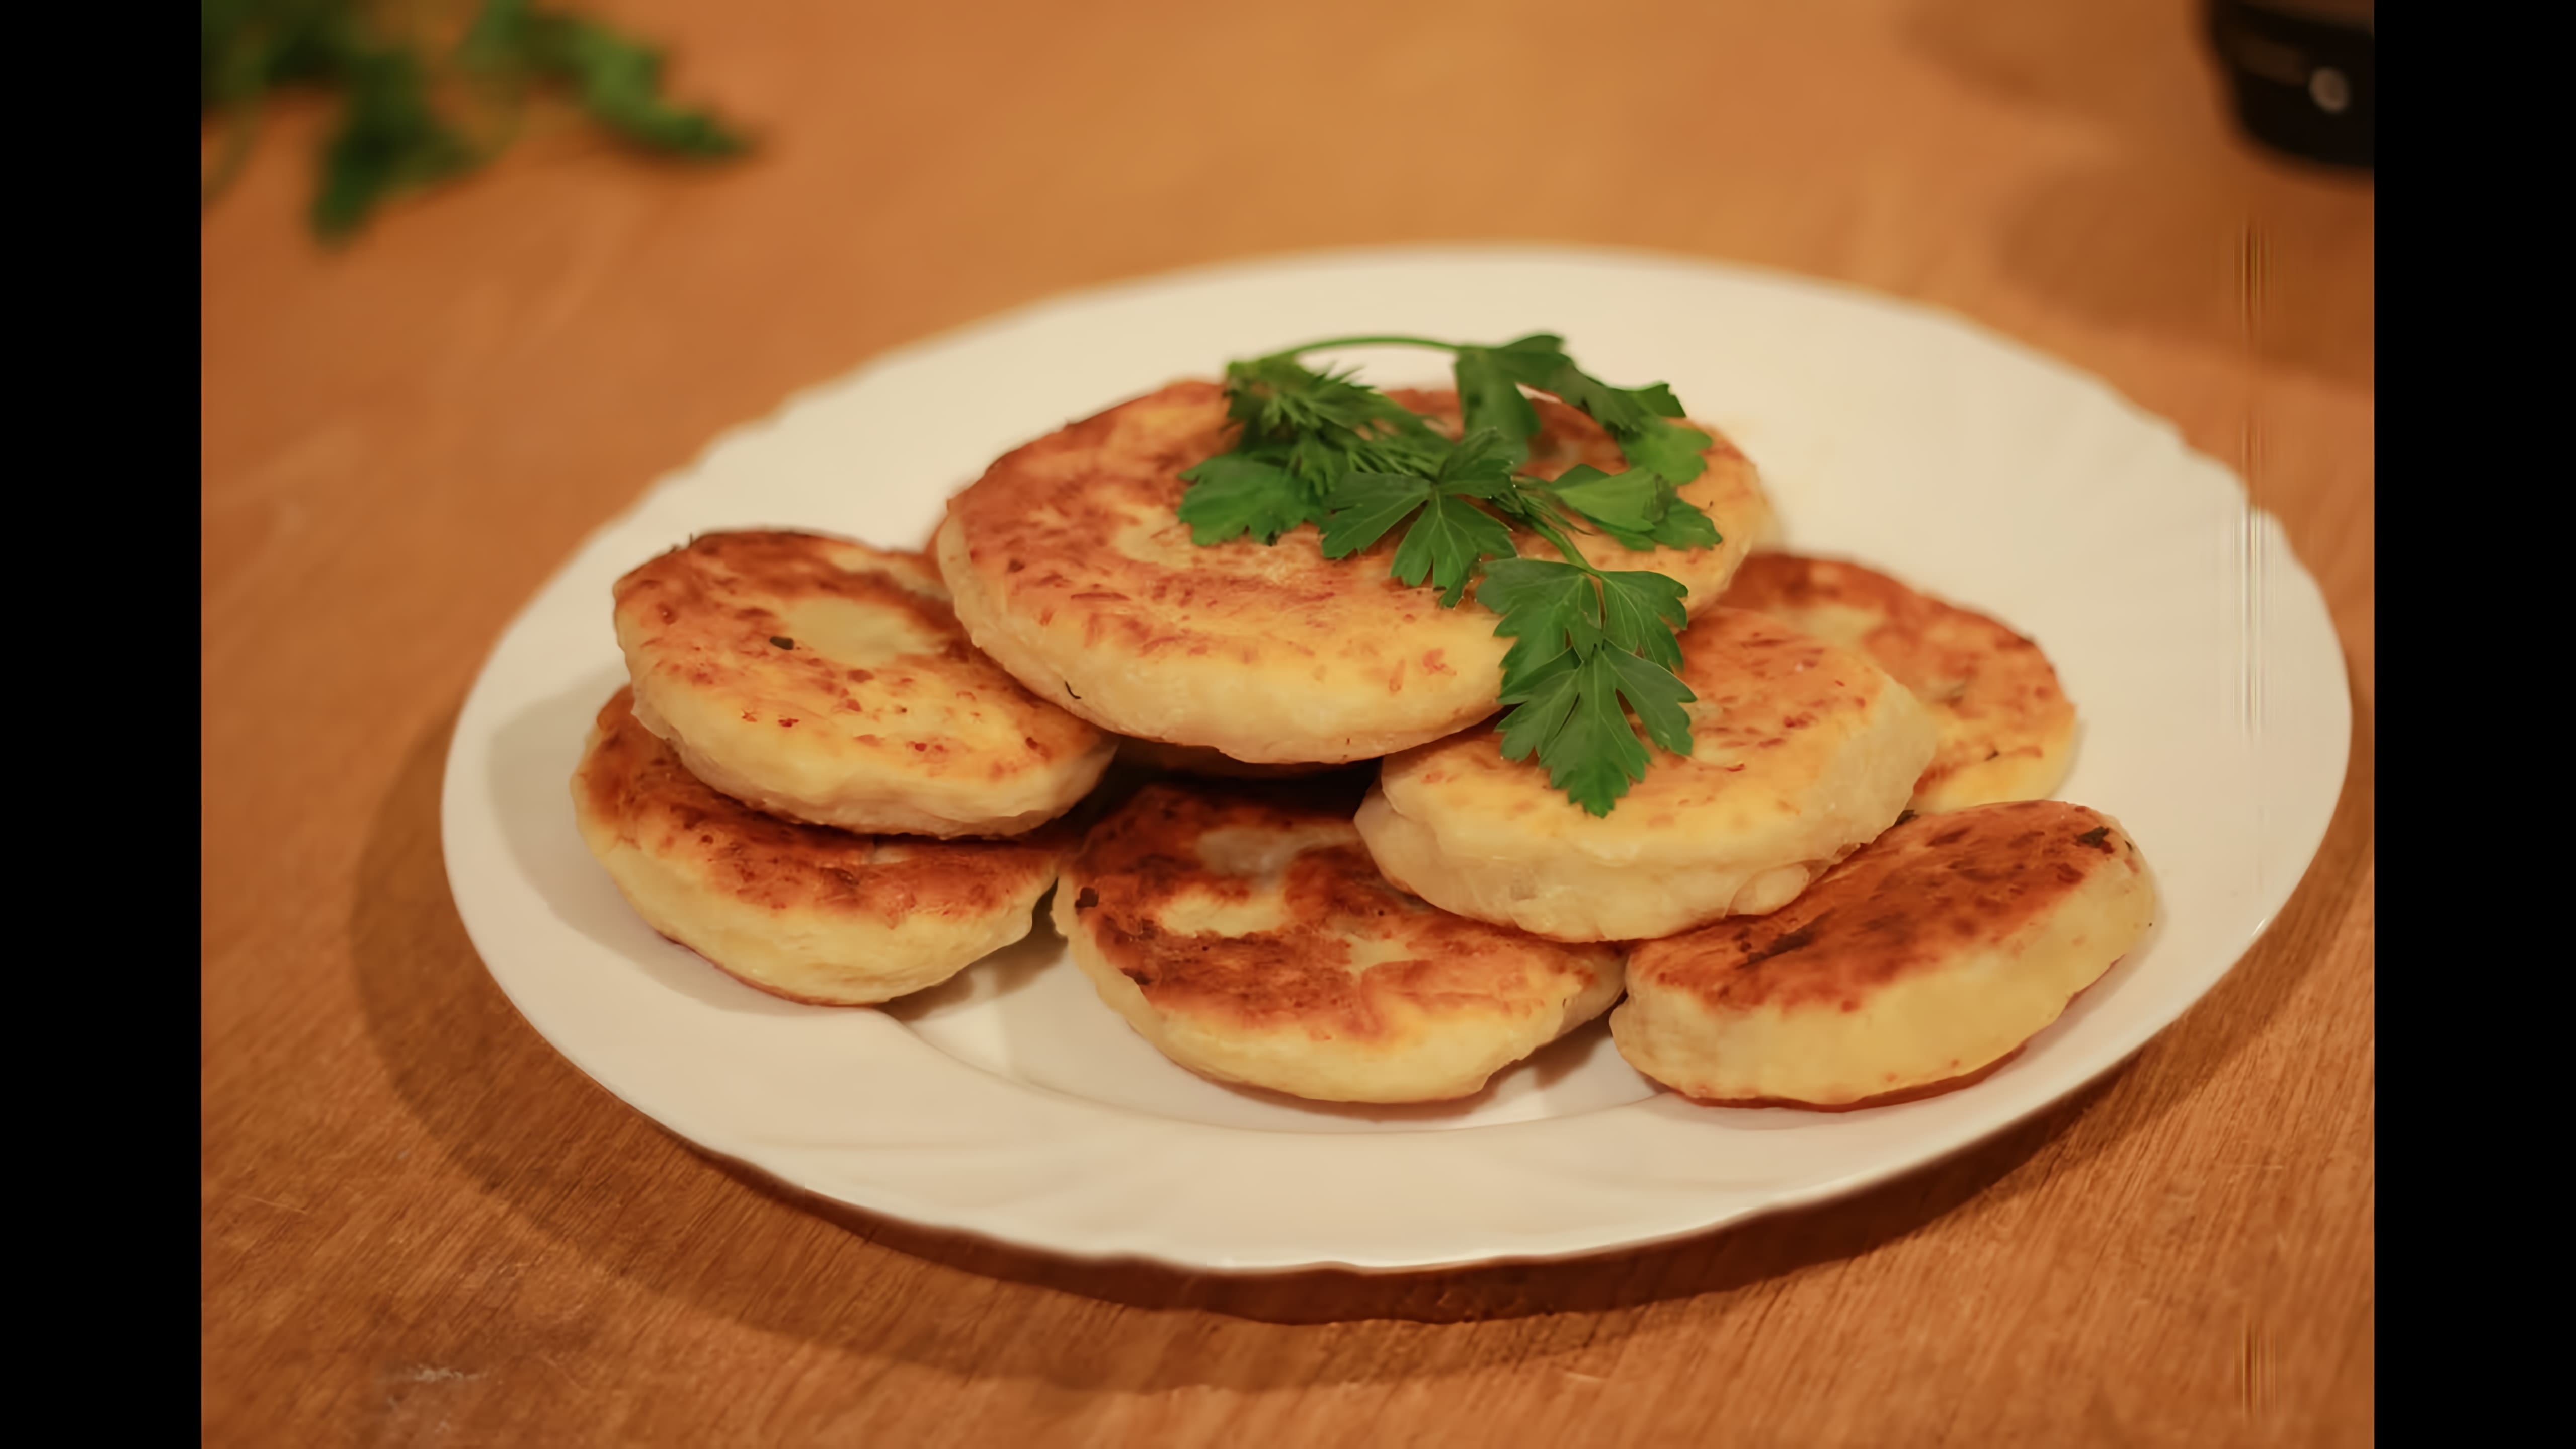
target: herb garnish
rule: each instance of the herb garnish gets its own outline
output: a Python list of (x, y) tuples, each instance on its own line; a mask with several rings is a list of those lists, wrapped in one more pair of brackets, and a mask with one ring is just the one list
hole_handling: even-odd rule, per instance
[[(269, 91), (292, 84), (317, 84), (346, 93), (346, 111), (325, 146), (310, 222), (317, 235), (335, 239), (354, 233), (382, 202), (401, 189), (439, 182), (479, 166), (510, 144), (526, 94), (539, 87), (566, 88), (595, 120), (630, 142), (660, 152), (707, 159), (735, 154), (744, 144), (712, 116), (671, 106), (660, 94), (660, 54), (599, 21), (521, 0), (476, 0), (469, 21), (460, 2), (397, 5), (388, 0), (201, 0), (201, 113), (225, 113), (231, 129), (222, 155), (201, 187), (207, 204), (227, 186), (255, 139), (259, 105)], [(480, 124), (459, 127), (453, 100), (471, 101), (466, 114)]]
[[(1390, 569), (1402, 583), (1437, 587), (1443, 607), (1455, 607), (1478, 579), (1477, 600), (1500, 616), (1495, 635), (1511, 639), (1496, 702), (1512, 707), (1500, 726), (1505, 758), (1537, 757), (1554, 787), (1595, 816), (1605, 816), (1644, 774), (1650, 757), (1627, 718), (1631, 710), (1650, 740), (1678, 756), (1692, 753), (1677, 631), (1687, 623), (1685, 585), (1659, 572), (1602, 570), (1585, 559), (1567, 535), (1600, 532), (1631, 550), (1711, 547), (1722, 540), (1710, 518), (1676, 492), (1701, 474), (1708, 435), (1670, 420), (1685, 414), (1667, 385), (1616, 389), (1581, 371), (1550, 333), (1490, 346), (1395, 336), (1330, 338), (1227, 366), (1229, 413), (1240, 426), (1236, 447), (1181, 474), (1191, 484), (1177, 510), (1200, 546), (1249, 535), (1269, 544), (1300, 524), (1317, 525), (1326, 558), (1349, 558), (1404, 525)], [(1345, 373), (1310, 371), (1298, 358), (1328, 348), (1413, 345), (1451, 352), (1464, 424), (1454, 444), (1411, 411)], [(1628, 467), (1614, 474), (1581, 464), (1550, 481), (1526, 470), (1540, 418), (1523, 389), (1550, 394), (1594, 418), (1615, 440)], [(1519, 557), (1509, 524), (1546, 539), (1563, 561)]]

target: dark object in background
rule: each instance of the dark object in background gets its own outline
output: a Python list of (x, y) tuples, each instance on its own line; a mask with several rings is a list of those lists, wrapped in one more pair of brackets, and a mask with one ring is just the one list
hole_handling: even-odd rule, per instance
[(2210, 36), (2228, 81), (2239, 122), (2254, 139), (2274, 149), (2312, 161), (2367, 170), (2374, 166), (2375, 44), (2374, 0), (2209, 0)]

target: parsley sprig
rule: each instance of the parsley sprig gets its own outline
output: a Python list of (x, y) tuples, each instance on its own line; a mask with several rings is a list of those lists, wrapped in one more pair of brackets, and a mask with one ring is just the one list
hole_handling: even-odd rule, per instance
[(260, 104), (272, 90), (313, 84), (345, 93), (345, 110), (324, 148), (309, 223), (325, 239), (344, 239), (359, 230), (382, 203), (402, 191), (448, 180), (482, 165), (510, 144), (528, 95), (547, 88), (565, 91), (600, 125), (639, 148), (707, 160), (740, 153), (745, 142), (710, 114), (673, 105), (662, 95), (660, 52), (599, 21), (532, 0), (201, 0), (201, 110), (228, 119), (229, 137), (201, 193), (208, 204), (227, 187), (255, 142)]
[[(1457, 607), (1471, 585), (1512, 643), (1501, 666), (1502, 750), (1508, 759), (1538, 758), (1554, 787), (1592, 814), (1604, 817), (1645, 773), (1650, 758), (1636, 731), (1677, 755), (1692, 753), (1677, 631), (1687, 623), (1685, 585), (1658, 572), (1601, 570), (1582, 555), (1569, 535), (1598, 532), (1633, 550), (1711, 547), (1722, 540), (1712, 521), (1677, 492), (1701, 473), (1708, 435), (1674, 421), (1684, 413), (1668, 386), (1614, 388), (1579, 370), (1556, 335), (1538, 333), (1499, 345), (1460, 344), (1402, 335), (1323, 340), (1229, 365), (1225, 382), (1237, 444), (1181, 475), (1190, 485), (1177, 510), (1200, 546), (1249, 535), (1269, 545), (1298, 525), (1317, 525), (1326, 557), (1350, 558), (1403, 526), (1390, 569), (1402, 583), (1437, 587), (1443, 607)], [(1317, 350), (1380, 345), (1422, 346), (1452, 353), (1463, 431), (1454, 443), (1410, 411), (1344, 372), (1309, 370), (1298, 358)], [(1627, 468), (1615, 474), (1581, 464), (1550, 480), (1531, 472), (1529, 446), (1541, 424), (1527, 391), (1550, 394), (1594, 418), (1617, 443)], [(1520, 558), (1514, 526), (1547, 541), (1560, 560)]]

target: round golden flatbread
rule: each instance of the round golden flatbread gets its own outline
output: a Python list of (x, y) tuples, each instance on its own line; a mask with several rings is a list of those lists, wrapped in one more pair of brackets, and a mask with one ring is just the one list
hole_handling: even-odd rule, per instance
[(1604, 947), (1568, 947), (1443, 912), (1389, 885), (1370, 863), (1344, 808), (1320, 808), (1279, 787), (1151, 785), (1091, 831), (1059, 882), (1053, 919), (1103, 1000), (1168, 1057), (1206, 1076), (1316, 1100), (1382, 1103), (1437, 1101), (1473, 1095), (1501, 1070), (1607, 1009), (1620, 990), (1619, 954)]
[(1688, 707), (1694, 751), (1684, 758), (1650, 746), (1646, 776), (1605, 816), (1592, 816), (1553, 786), (1536, 759), (1504, 759), (1498, 726), (1491, 724), (1389, 758), (1356, 820), (1372, 856), (1390, 879), (1449, 910), (1563, 941), (1639, 940), (1672, 934), (1726, 914), (1761, 914), (1787, 903), (1817, 874), (1894, 822), (1934, 747), (1934, 726), (1914, 697), (1871, 662), (1756, 613), (1720, 607), (1683, 631), (1681, 677), (1699, 698)]
[(2077, 715), (2040, 646), (1995, 619), (1920, 593), (1889, 576), (1849, 562), (1758, 552), (1738, 572), (1723, 598), (1728, 606), (1754, 610), (1872, 659), (1924, 702), (1940, 730), (1940, 745), (1916, 786), (1911, 808), (1926, 814), (1976, 804), (2044, 798), (2056, 791), (2069, 772), (2077, 731)]
[(643, 725), (672, 744), (693, 774), (727, 795), (789, 818), (854, 830), (943, 836), (991, 836), (1022, 832), (1064, 813), (1092, 787), (1115, 754), (1116, 741), (1035, 695), (970, 645), (949, 606), (944, 585), (925, 559), (807, 532), (729, 532), (704, 535), (629, 572), (615, 585), (615, 623)]
[(951, 840), (865, 835), (778, 819), (718, 793), (691, 775), (668, 744), (643, 728), (631, 709), (632, 691), (622, 687), (601, 711), (571, 786), (578, 824), (585, 843), (633, 907), (657, 931), (757, 989), (800, 1002), (840, 1005), (879, 1003), (935, 984), (1032, 930), (1034, 909), (1075, 840), (1071, 829), (1059, 824), (1005, 840)]
[(2039, 801), (1978, 806), (1910, 820), (1853, 855), (1781, 911), (1754, 920), (1729, 919), (1633, 949), (1624, 1001), (1610, 1023), (1619, 1050), (1639, 1071), (1691, 1097), (1716, 1104), (1848, 1108), (1907, 1099), (1971, 1082), (2018, 1050), (2144, 938), (2156, 907), (2155, 885), (2135, 845), (2112, 818), (2078, 805)]

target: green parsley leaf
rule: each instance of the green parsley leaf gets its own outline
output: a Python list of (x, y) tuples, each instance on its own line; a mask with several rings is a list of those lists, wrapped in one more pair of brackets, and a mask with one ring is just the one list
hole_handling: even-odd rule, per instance
[(1427, 578), (1442, 590), (1443, 607), (1454, 607), (1474, 577), (1481, 558), (1514, 558), (1517, 550), (1506, 525), (1467, 500), (1499, 498), (1515, 491), (1507, 445), (1489, 428), (1470, 433), (1441, 461), (1432, 477), (1366, 473), (1346, 474), (1326, 497), (1331, 512), (1324, 525), (1322, 547), (1327, 557), (1343, 558), (1369, 547), (1417, 509), (1423, 510), (1399, 543), (1391, 570), (1404, 583), (1418, 586)]
[(1393, 561), (1393, 574), (1408, 585), (1420, 585), (1427, 577), (1441, 589), (1441, 606), (1455, 608), (1483, 558), (1514, 558), (1517, 549), (1507, 527), (1460, 496), (1442, 495), (1433, 498), (1399, 545)]
[(1479, 588), (1478, 601), (1508, 621), (1582, 613), (1588, 609), (1590, 571), (1576, 563), (1518, 558), (1490, 565)]
[(1599, 574), (1604, 612), (1601, 624), (1603, 634), (1616, 649), (1640, 655), (1673, 672), (1682, 664), (1676, 634), (1687, 625), (1686, 588), (1680, 582), (1662, 574), (1642, 571), (1619, 571)]
[(440, 180), (469, 168), (477, 159), (463, 138), (440, 119), (430, 101), (428, 77), (418, 57), (402, 49), (357, 44), (339, 58), (340, 71), (350, 89), (341, 125), (324, 146), (324, 177), (309, 218), (316, 233), (328, 239), (352, 234), (380, 203), (399, 190)]
[(1544, 391), (1554, 391), (1546, 384), (1559, 373), (1573, 369), (1575, 365), (1563, 348), (1563, 339), (1553, 334), (1531, 334), (1491, 349), (1496, 362), (1518, 383)]
[(1490, 429), (1502, 440), (1514, 468), (1527, 460), (1527, 444), (1541, 429), (1536, 409), (1519, 390), (1516, 373), (1500, 348), (1462, 347), (1453, 362), (1453, 372), (1461, 403), (1463, 423), (1466, 430)]
[(1192, 484), (1178, 505), (1178, 518), (1191, 525), (1193, 542), (1203, 546), (1250, 534), (1268, 545), (1299, 523), (1320, 522), (1324, 515), (1307, 486), (1289, 469), (1262, 459), (1232, 453), (1215, 456), (1179, 475)]
[(1619, 438), (1642, 430), (1656, 418), (1647, 406), (1625, 390), (1611, 387), (1568, 364), (1552, 370), (1544, 381), (1535, 385), (1588, 414)]
[(532, 16), (530, 62), (535, 75), (568, 83), (592, 117), (631, 141), (665, 152), (692, 157), (722, 157), (740, 152), (744, 144), (707, 114), (673, 106), (662, 100), (660, 89), (663, 58), (659, 52), (592, 21), (569, 15)]
[(1698, 697), (1677, 674), (1678, 658), (1671, 668), (1640, 654), (1613, 648), (1599, 651), (1594, 658), (1606, 660), (1617, 677), (1619, 693), (1644, 727), (1649, 738), (1675, 756), (1689, 756), (1695, 749), (1688, 715), (1681, 707)]
[[(1315, 372), (1296, 362), (1293, 355), (1283, 354), (1228, 365), (1229, 413), (1242, 425), (1247, 442), (1268, 442), (1310, 432), (1341, 448), (1398, 439), (1439, 445), (1437, 451), (1445, 453), (1446, 445), (1423, 419), (1372, 389), (1353, 382), (1350, 373)], [(1421, 450), (1426, 459), (1437, 455), (1428, 448)]]
[(1314, 499), (1327, 499), (1343, 477), (1353, 472), (1431, 475), (1450, 451), (1450, 444), (1418, 416), (1371, 389), (1352, 382), (1348, 374), (1315, 372), (1285, 353), (1228, 365), (1229, 415), (1240, 425), (1236, 453), (1272, 461), (1297, 476)]
[(1625, 390), (1649, 412), (1660, 418), (1679, 418), (1685, 416), (1685, 411), (1667, 383), (1655, 383), (1645, 387)]
[(1713, 521), (1697, 506), (1679, 498), (1669, 483), (1662, 485), (1663, 514), (1646, 538), (1646, 545), (1690, 550), (1717, 546), (1723, 540)]
[(1706, 466), (1702, 453), (1714, 440), (1699, 430), (1649, 418), (1644, 425), (1630, 433), (1613, 433), (1631, 469), (1645, 469), (1674, 484), (1686, 484), (1698, 478)]
[(1722, 540), (1714, 524), (1700, 508), (1680, 498), (1676, 487), (1641, 465), (1619, 474), (1604, 474), (1588, 465), (1576, 465), (1549, 486), (1549, 492), (1599, 530), (1635, 552), (1659, 547), (1690, 548), (1711, 547)]
[[(565, 87), (602, 126), (649, 149), (680, 156), (718, 158), (744, 149), (739, 137), (709, 115), (672, 106), (660, 97), (660, 53), (599, 22), (523, 0), (450, 0), (398, 5), (388, 0), (205, 0), (201, 7), (201, 109), (228, 113), (232, 135), (200, 194), (207, 205), (225, 190), (247, 153), (263, 98), (283, 86), (309, 84), (340, 92), (344, 101), (340, 122), (324, 145), (309, 223), (327, 240), (351, 236), (392, 196), (476, 169), (506, 148), (523, 95), (540, 86)], [(421, 36), (463, 32), (453, 50), (434, 51)]]
[(1651, 531), (1660, 520), (1670, 486), (1649, 470), (1634, 468), (1618, 474), (1606, 474), (1588, 465), (1578, 465), (1566, 471), (1549, 489), (1557, 499), (1587, 519), (1606, 528), (1643, 534)]
[(1492, 499), (1505, 496), (1519, 489), (1514, 474), (1519, 462), (1509, 441), (1492, 428), (1470, 428), (1440, 461), (1434, 479), (1443, 493)]
[[(1338, 560), (1366, 551), (1402, 527), (1389, 569), (1402, 583), (1437, 587), (1443, 607), (1456, 607), (1472, 584), (1509, 645), (1497, 694), (1504, 756), (1537, 759), (1552, 783), (1588, 812), (1605, 816), (1644, 774), (1650, 757), (1637, 732), (1677, 755), (1692, 750), (1677, 631), (1687, 624), (1684, 585), (1659, 573), (1599, 571), (1566, 538), (1569, 531), (1599, 530), (1631, 549), (1707, 546), (1720, 540), (1712, 522), (1676, 490), (1700, 472), (1704, 434), (1662, 420), (1684, 414), (1667, 386), (1613, 389), (1577, 369), (1557, 336), (1537, 333), (1494, 347), (1399, 337), (1344, 338), (1228, 365), (1226, 388), (1238, 435), (1232, 451), (1190, 470), (1181, 512), (1202, 543), (1254, 532), (1269, 542), (1300, 522), (1319, 522), (1321, 552)], [(1361, 344), (1418, 344), (1452, 352), (1465, 426), (1456, 444), (1349, 373), (1314, 372), (1295, 360), (1304, 352)], [(1522, 387), (1554, 394), (1596, 418), (1619, 444), (1630, 466), (1619, 475), (1577, 466), (1551, 482), (1522, 473), (1540, 419)], [(1547, 539), (1565, 561), (1518, 558), (1511, 522)]]
[(1513, 558), (1488, 565), (1478, 589), (1478, 601), (1501, 616), (1494, 633), (1515, 640), (1505, 656), (1497, 702), (1510, 705), (1534, 698), (1538, 682), (1560, 657), (1601, 637), (1596, 612), (1597, 591), (1588, 572), (1572, 564)]
[(1635, 782), (1642, 780), (1650, 759), (1621, 708), (1622, 677), (1613, 662), (1615, 650), (1592, 653), (1574, 672), (1576, 698), (1558, 731), (1536, 749), (1538, 760), (1548, 770), (1550, 783), (1591, 814), (1605, 817)]
[(1517, 696), (1504, 701), (1517, 705), (1499, 722), (1500, 751), (1507, 760), (1525, 760), (1558, 736), (1581, 695), (1580, 669), (1583, 656), (1575, 651), (1559, 651), (1527, 674)]
[[(1694, 480), (1705, 466), (1698, 453), (1711, 441), (1704, 434), (1661, 421), (1686, 415), (1683, 408), (1666, 383), (1627, 390), (1613, 387), (1582, 371), (1562, 349), (1562, 340), (1550, 334), (1535, 334), (1494, 349), (1461, 349), (1460, 386), (1462, 401), (1468, 390), (1463, 363), (1467, 352), (1479, 353), (1479, 367), (1506, 374), (1513, 381), (1550, 394), (1587, 414), (1611, 433), (1632, 469), (1645, 468), (1678, 485)], [(1535, 435), (1538, 426), (1533, 412), (1523, 438)]]
[(1526, 701), (1504, 718), (1500, 728), (1501, 751), (1507, 760), (1535, 757), (1549, 773), (1551, 787), (1565, 791), (1574, 802), (1596, 816), (1607, 815), (1633, 784), (1643, 779), (1649, 758), (1621, 708), (1634, 709), (1653, 741), (1676, 754), (1690, 753), (1689, 718), (1680, 706), (1695, 697), (1674, 674), (1633, 654), (1614, 648), (1598, 648), (1586, 654), (1574, 650), (1556, 656), (1530, 678)]
[(1339, 559), (1367, 549), (1432, 498), (1432, 483), (1418, 476), (1365, 473), (1344, 474), (1325, 499), (1330, 513), (1323, 522), (1321, 550), (1327, 558)]
[(1250, 447), (1242, 456), (1276, 458), (1313, 497), (1328, 498), (1339, 482), (1353, 470), (1353, 460), (1349, 448), (1337, 446), (1318, 435), (1309, 433), (1298, 436), (1284, 446)]
[(1643, 774), (1646, 757), (1621, 719), (1635, 753), (1605, 745), (1597, 711), (1605, 699), (1614, 714), (1623, 699), (1655, 742), (1675, 754), (1689, 755), (1693, 744), (1683, 705), (1697, 697), (1675, 673), (1682, 661), (1674, 631), (1686, 623), (1684, 586), (1665, 576), (1643, 571), (1593, 574), (1572, 564), (1515, 559), (1490, 565), (1478, 599), (1504, 615), (1495, 633), (1516, 640), (1506, 656), (1499, 702), (1516, 706), (1502, 721), (1501, 742), (1506, 759), (1536, 757), (1558, 787), (1595, 814), (1604, 814)]

